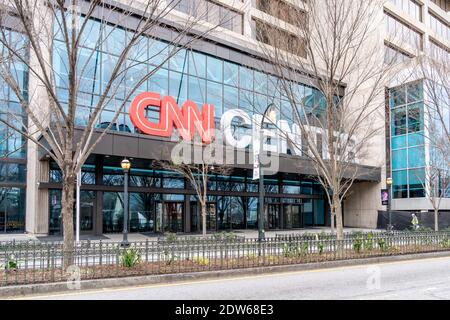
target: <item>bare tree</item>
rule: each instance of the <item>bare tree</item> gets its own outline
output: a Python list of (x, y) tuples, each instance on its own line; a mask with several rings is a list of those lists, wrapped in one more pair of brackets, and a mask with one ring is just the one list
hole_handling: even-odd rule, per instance
[(425, 106), (425, 110), (428, 114), (429, 120), (424, 126), (431, 128), (427, 138), (437, 147), (442, 146), (448, 150), (450, 143), (450, 52), (446, 49), (430, 41), (430, 45), (425, 54), (416, 59), (419, 68), (415, 68), (417, 77), (423, 79), (424, 86)]
[(167, 162), (161, 161), (156, 162), (157, 165), (165, 169), (176, 172), (186, 178), (195, 192), (200, 205), (202, 224), (202, 235), (206, 238), (207, 230), (207, 207), (209, 191), (209, 179), (212, 174), (229, 175), (232, 169), (224, 164), (223, 158), (215, 162), (215, 151), (224, 146), (214, 142), (207, 146), (204, 146), (195, 142), (189, 142), (181, 141), (172, 151), (171, 161)]
[[(442, 199), (449, 196), (448, 195), (450, 187), (450, 174), (449, 167), (450, 163), (444, 160), (445, 158), (441, 155), (436, 154), (436, 150), (433, 156), (432, 155), (433, 160), (430, 160), (430, 165), (426, 167), (425, 173), (425, 177), (421, 177), (419, 178), (425, 191), (427, 197), (433, 209), (434, 213), (434, 227), (435, 231), (439, 231), (439, 212), (441, 204)], [(438, 154), (440, 149), (437, 149)]]
[(430, 40), (428, 47), (424, 49), (424, 54), (415, 59), (415, 64), (413, 70), (413, 75), (417, 78), (422, 79), (424, 95), (424, 115), (423, 120), (424, 130), (423, 129), (424, 140), (428, 146), (429, 157), (424, 156), (428, 160), (425, 171), (425, 177), (416, 177), (421, 183), (434, 212), (434, 225), (435, 231), (439, 231), (439, 211), (442, 199), (448, 197), (450, 185), (450, 70), (450, 53), (447, 49), (436, 43)]
[[(283, 114), (287, 108), (281, 108), (282, 118), (290, 120), (298, 129), (299, 133), (292, 132), (285, 136), (298, 155), (308, 157), (312, 162), (317, 173), (316, 179), (321, 183), (326, 193), (332, 214), (332, 229), (336, 220), (337, 239), (343, 239), (342, 202), (357, 179), (361, 177), (362, 172), (358, 164), (363, 160), (370, 160), (377, 165), (384, 159), (370, 159), (367, 155), (384, 128), (384, 87), (392, 65), (383, 63), (383, 42), (380, 38), (378, 29), (383, 20), (382, 1), (348, 0), (310, 0), (305, 2), (301, 1), (293, 1), (296, 5), (287, 10), (277, 10), (278, 1), (273, 1), (267, 10), (277, 12), (278, 18), (291, 23), (285, 25), (288, 31), (264, 22), (256, 22), (256, 37), (265, 56), (273, 65), (274, 73), (279, 79), (274, 86), (281, 88), (281, 95), (290, 105), (288, 114)], [(305, 92), (297, 82), (303, 82), (318, 90)]]
[(449, 156), (450, 152), (450, 148), (448, 148), (448, 138), (444, 132), (440, 130), (440, 126), (433, 126), (425, 126), (427, 132), (425, 138), (429, 146), (429, 157), (425, 157), (425, 154), (422, 155), (424, 159), (428, 158), (429, 159), (423, 174), (416, 173), (414, 177), (424, 190), (425, 195), (433, 209), (434, 215), (434, 230), (439, 232), (439, 212), (441, 205), (442, 199), (449, 196), (450, 188), (450, 160)]
[[(134, 95), (169, 59), (220, 25), (220, 21), (214, 25), (197, 23), (205, 18), (207, 12), (195, 7), (195, 15), (175, 15), (176, 25), (171, 29), (164, 29), (164, 24), (181, 2), (177, 0), (161, 0), (109, 2), (98, 0), (89, 1), (79, 0), (29, 0), (4, 0), (0, 10), (1, 26), (0, 43), (4, 49), (0, 71), (1, 77), (17, 98), (27, 117), (28, 125), (19, 119), (15, 123), (0, 120), (10, 128), (22, 133), (27, 139), (46, 151), (57, 164), (62, 171), (62, 208), (65, 266), (72, 264), (74, 240), (73, 213), (74, 191), (76, 176), (89, 155), (110, 129), (114, 129), (121, 113)], [(160, 32), (170, 32), (170, 39), (164, 43), (156, 38)], [(28, 87), (19, 76), (26, 69), (30, 77)], [(99, 128), (99, 119), (107, 114), (110, 109), (107, 119)], [(104, 70), (99, 74), (99, 59), (103, 59)]]

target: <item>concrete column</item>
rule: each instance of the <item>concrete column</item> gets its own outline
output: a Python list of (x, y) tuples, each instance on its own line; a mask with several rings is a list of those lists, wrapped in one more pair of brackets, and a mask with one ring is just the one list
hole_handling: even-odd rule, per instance
[[(39, 147), (28, 139), (27, 148), (27, 178), (26, 201), (26, 232), (35, 234), (42, 233), (48, 233), (48, 196), (46, 196), (46, 191), (39, 192), (39, 185), (40, 181), (47, 181), (48, 177), (48, 162), (38, 161)], [(28, 80), (29, 103), (36, 117), (43, 126), (46, 126), (51, 117), (48, 106), (49, 106), (47, 92), (41, 81), (34, 75), (30, 71)], [(52, 23), (52, 15), (50, 10), (42, 7), (37, 11), (34, 28), (40, 33), (39, 39), (45, 43), (43, 45), (50, 48), (53, 34), (51, 25)], [(40, 132), (37, 132), (35, 124), (28, 118), (28, 129), (30, 133), (34, 133), (35, 138), (39, 138)], [(37, 57), (31, 49), (30, 51), (29, 62), (39, 72)], [(46, 50), (42, 50), (43, 59), (47, 61), (51, 60), (50, 52)]]
[[(38, 205), (36, 209), (36, 234), (48, 234), (49, 230), (49, 193), (48, 189), (38, 189), (38, 200), (37, 198)], [(39, 161), (39, 166), (40, 170), (39, 175), (39, 180), (38, 184), (41, 182), (49, 182), (49, 161)]]
[(253, 33), (251, 28), (252, 22), (251, 16), (252, 6), (254, 6), (255, 2), (255, 0), (244, 0), (244, 8), (245, 6), (244, 19), (243, 32), (244, 36), (246, 36), (252, 38)]
[(26, 232), (33, 234), (37, 233), (37, 227), (38, 213), (37, 213), (39, 206), (38, 197), (39, 189), (38, 191), (39, 181), (39, 162), (37, 158), (38, 151), (38, 147), (32, 142), (28, 140), (27, 147), (27, 168), (26, 181), (27, 185), (26, 190)]

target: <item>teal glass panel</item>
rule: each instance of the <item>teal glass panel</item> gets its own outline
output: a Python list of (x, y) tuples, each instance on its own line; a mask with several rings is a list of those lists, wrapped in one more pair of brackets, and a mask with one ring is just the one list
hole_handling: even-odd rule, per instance
[(391, 89), (390, 92), (390, 107), (393, 108), (402, 105), (406, 103), (406, 92), (405, 87), (402, 86), (402, 87), (395, 89)]
[(407, 151), (406, 149), (402, 149), (400, 150), (394, 150), (392, 153), (392, 169), (395, 170), (400, 169), (407, 168)]
[(407, 85), (407, 97), (408, 103), (410, 103), (418, 101), (423, 100), (423, 86), (422, 82), (419, 82), (415, 83)]
[(392, 147), (393, 151), (395, 149), (406, 148), (406, 135), (401, 135), (403, 136), (398, 136), (392, 137), (391, 142)]
[(424, 146), (420, 146), (418, 147), (413, 147), (408, 149), (408, 164), (409, 168), (420, 167), (425, 165), (425, 157)]
[(406, 170), (402, 170), (400, 171), (393, 171), (392, 173), (393, 185), (393, 197), (396, 198), (407, 198), (408, 194), (407, 193), (408, 184), (407, 183), (407, 172)]
[(412, 198), (417, 198), (424, 197), (425, 195), (424, 188), (426, 180), (425, 179), (425, 171), (424, 167), (419, 169), (408, 170), (409, 180), (409, 197)]
[(324, 200), (314, 200), (314, 225), (318, 225), (320, 226), (325, 225), (325, 205)]
[(410, 105), (408, 107), (408, 133), (412, 133), (424, 130), (423, 109), (423, 104), (421, 103), (416, 103), (418, 104)]
[(424, 137), (423, 132), (417, 132), (419, 133), (414, 133), (408, 134), (408, 146), (412, 146), (423, 145), (424, 143)]
[(392, 110), (392, 116), (391, 114), (392, 124), (392, 135), (394, 136), (406, 134), (406, 126), (407, 120), (406, 113), (406, 109), (405, 107), (401, 107), (396, 109)]

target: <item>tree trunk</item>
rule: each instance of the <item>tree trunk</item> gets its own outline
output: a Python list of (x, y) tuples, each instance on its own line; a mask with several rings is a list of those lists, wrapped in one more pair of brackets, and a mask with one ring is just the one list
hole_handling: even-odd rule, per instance
[(330, 216), (330, 220), (331, 234), (334, 234), (335, 232), (335, 216), (334, 211), (332, 208)]
[(438, 220), (439, 216), (439, 211), (438, 209), (434, 209), (434, 229), (436, 232), (439, 231), (439, 224)]
[(74, 235), (73, 212), (74, 199), (75, 177), (69, 177), (67, 178), (63, 178), (63, 186), (61, 200), (61, 208), (63, 227), (63, 265), (64, 269), (72, 265), (74, 261)]
[(339, 240), (343, 240), (344, 236), (342, 235), (344, 234), (343, 229), (342, 209), (341, 203), (338, 195), (333, 195), (333, 206), (334, 214), (336, 218), (336, 231), (337, 239)]
[(206, 206), (207, 205), (203, 204), (201, 205), (202, 223), (202, 234), (205, 239), (206, 237), (207, 232), (206, 223)]

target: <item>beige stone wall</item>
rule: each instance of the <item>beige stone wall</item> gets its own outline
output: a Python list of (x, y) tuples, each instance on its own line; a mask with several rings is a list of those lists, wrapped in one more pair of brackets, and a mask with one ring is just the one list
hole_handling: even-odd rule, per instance
[(372, 228), (376, 228), (377, 224), (378, 210), (381, 202), (380, 197), (380, 187), (378, 183), (360, 182), (362, 183), (355, 183), (350, 192), (348, 198), (344, 202), (344, 223), (346, 227)]

